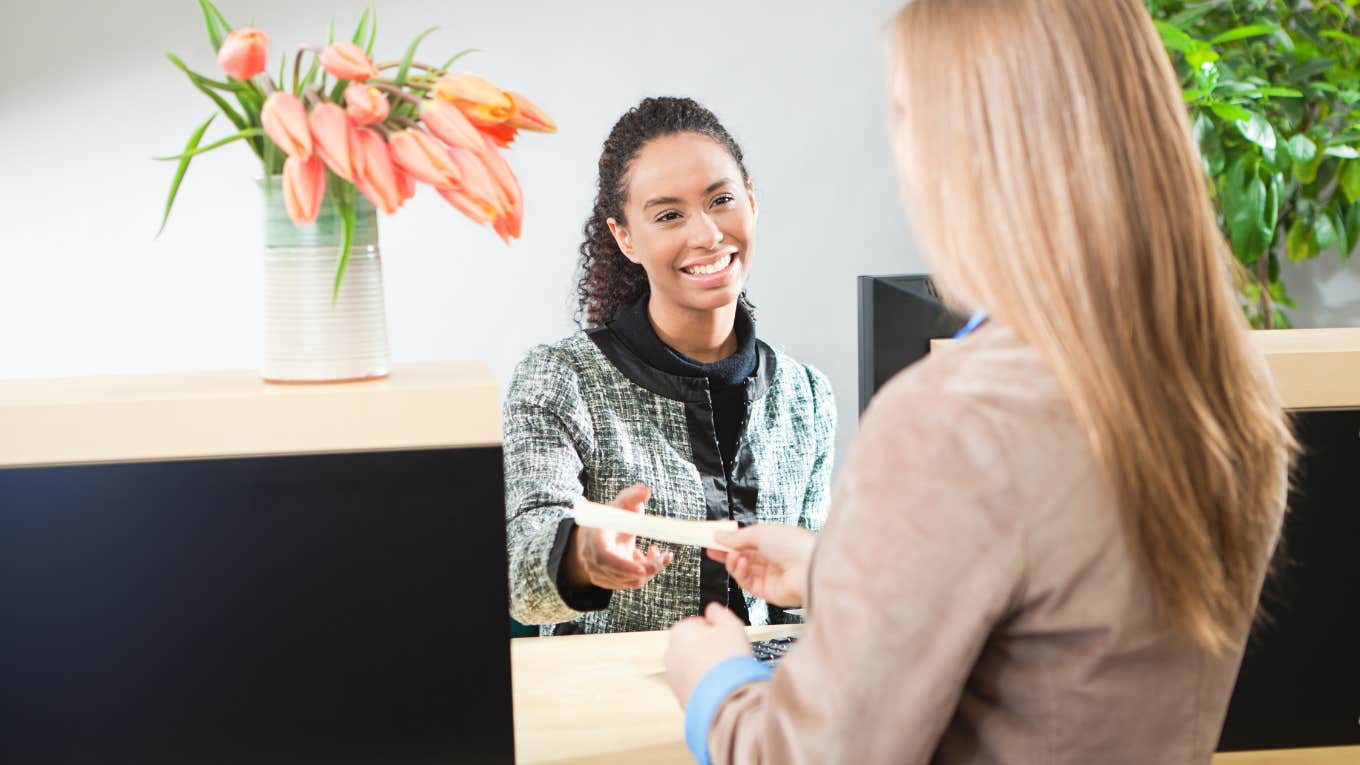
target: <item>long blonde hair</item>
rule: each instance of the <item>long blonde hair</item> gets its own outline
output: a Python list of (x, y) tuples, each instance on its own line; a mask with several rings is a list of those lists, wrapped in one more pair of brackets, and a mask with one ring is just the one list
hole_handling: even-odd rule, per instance
[(1127, 533), (1140, 554), (1162, 616), (1215, 653), (1231, 646), (1254, 610), (1262, 558), (1277, 532), (1293, 440), (1233, 291), (1233, 262), (1215, 220), (1173, 69), (1140, 0), (913, 0), (898, 14), (893, 96), (900, 118), (893, 130), (910, 216), (941, 290), (963, 308), (981, 307), (1041, 352), (1063, 387), (1093, 453), (1113, 489)]

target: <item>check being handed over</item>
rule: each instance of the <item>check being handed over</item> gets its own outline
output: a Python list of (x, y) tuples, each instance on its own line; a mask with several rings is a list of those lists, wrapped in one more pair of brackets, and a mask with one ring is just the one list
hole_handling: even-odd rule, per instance
[(633, 512), (593, 502), (582, 498), (573, 503), (573, 512), (576, 524), (581, 527), (604, 529), (646, 537), (654, 540), (726, 551), (731, 549), (716, 542), (715, 535), (719, 532), (730, 532), (739, 529), (736, 521), (705, 521), (685, 520)]

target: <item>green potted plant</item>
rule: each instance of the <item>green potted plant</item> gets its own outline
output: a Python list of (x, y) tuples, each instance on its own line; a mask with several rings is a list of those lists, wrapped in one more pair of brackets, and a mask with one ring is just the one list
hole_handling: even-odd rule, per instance
[(1254, 327), (1290, 327), (1286, 308), (1294, 308), (1280, 275), (1290, 264), (1334, 251), (1344, 263), (1360, 240), (1360, 52), (1360, 23), (1355, 10), (1358, 0), (1145, 0), (1178, 73), (1206, 174), (1219, 209), (1221, 225), (1245, 274), (1240, 286), (1244, 308)]

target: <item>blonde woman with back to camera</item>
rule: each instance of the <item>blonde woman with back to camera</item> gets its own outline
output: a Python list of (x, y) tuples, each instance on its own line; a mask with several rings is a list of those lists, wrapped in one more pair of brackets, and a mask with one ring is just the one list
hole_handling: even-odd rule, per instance
[(974, 313), (976, 329), (890, 381), (866, 411), (822, 532), (755, 525), (718, 539), (737, 552), (712, 553), (744, 588), (772, 603), (810, 607), (803, 635), (773, 674), (754, 661), (739, 621), (717, 605), (673, 627), (667, 657), (668, 679), (686, 709), (686, 740), (701, 763), (1208, 763), (1214, 749), (1282, 517), (1293, 441), (1286, 418), (1233, 293), (1231, 257), (1216, 225), (1175, 76), (1142, 2), (1127, 0), (914, 0), (896, 16), (891, 85), (894, 147), (906, 205), (937, 284), (958, 308)]

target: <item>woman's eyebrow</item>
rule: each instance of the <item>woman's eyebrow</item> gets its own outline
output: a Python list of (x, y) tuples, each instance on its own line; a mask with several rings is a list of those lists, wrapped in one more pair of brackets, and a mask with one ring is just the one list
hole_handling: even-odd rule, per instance
[[(677, 197), (658, 197), (648, 200), (644, 205), (644, 210), (657, 205), (674, 204), (683, 201)], [(723, 178), (713, 183), (703, 191), (701, 196), (706, 196), (716, 191), (725, 185), (732, 184), (735, 182), (730, 178)]]

